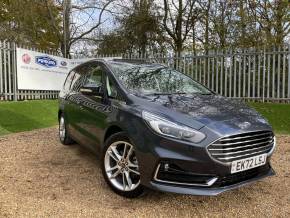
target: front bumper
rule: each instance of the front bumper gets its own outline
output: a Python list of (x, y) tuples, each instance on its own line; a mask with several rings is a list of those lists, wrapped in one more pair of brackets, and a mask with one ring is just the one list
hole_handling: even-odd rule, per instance
[[(206, 147), (221, 136), (215, 135), (210, 129), (203, 129), (204, 133), (208, 136), (201, 144), (195, 144), (164, 137), (157, 135), (141, 123), (142, 126), (138, 126), (135, 130), (142, 129), (142, 132), (135, 131), (130, 134), (132, 142), (137, 148), (136, 153), (139, 164), (139, 168), (141, 175), (141, 183), (145, 186), (152, 189), (167, 192), (197, 195), (216, 195), (223, 192), (234, 189), (275, 174), (270, 165), (270, 154), (267, 159), (266, 165), (239, 173), (235, 174), (231, 174), (231, 165), (220, 163), (213, 159), (209, 154)], [(179, 171), (176, 175), (170, 178), (157, 176), (161, 164), (166, 163), (170, 166), (175, 166)], [(179, 175), (180, 171), (184, 172), (184, 175)], [(206, 131), (211, 131), (208, 135)]]
[(224, 192), (232, 190), (252, 183), (263, 178), (274, 175), (276, 174), (269, 164), (269, 167), (267, 171), (260, 173), (259, 173), (253, 177), (236, 183), (224, 186), (220, 184), (218, 179), (211, 187), (204, 187), (175, 185), (163, 183), (161, 183), (154, 181), (150, 182), (150, 184), (149, 188), (160, 191), (165, 192), (177, 193), (182, 194), (202, 195), (203, 196), (214, 196)]

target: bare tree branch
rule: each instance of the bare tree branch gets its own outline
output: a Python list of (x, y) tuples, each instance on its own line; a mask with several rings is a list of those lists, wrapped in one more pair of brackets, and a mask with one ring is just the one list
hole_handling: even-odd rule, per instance
[(78, 36), (75, 37), (71, 39), (70, 44), (71, 45), (77, 41), (81, 39), (92, 32), (96, 29), (103, 23), (102, 21), (102, 17), (103, 13), (107, 10), (105, 9), (115, 0), (111, 0), (109, 1), (104, 5), (99, 14), (97, 23), (93, 27), (92, 26), (89, 30), (85, 31)]

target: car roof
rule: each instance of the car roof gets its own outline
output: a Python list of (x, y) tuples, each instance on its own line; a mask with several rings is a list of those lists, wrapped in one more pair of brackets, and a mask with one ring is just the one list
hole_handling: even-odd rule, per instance
[[(102, 62), (107, 65), (111, 67), (113, 65), (119, 67), (117, 66), (123, 67), (121, 66), (128, 67), (139, 67), (150, 68), (154, 68), (167, 67), (166, 65), (159, 63), (150, 62), (143, 59), (124, 59), (120, 57), (116, 58), (116, 57), (112, 58), (97, 58), (89, 60), (83, 63), (76, 66), (75, 68), (79, 67), (84, 65), (90, 63), (97, 61), (98, 62)], [(74, 69), (74, 68), (72, 69), (73, 71)]]
[(147, 60), (137, 59), (112, 59), (110, 60), (105, 60), (106, 63), (110, 65), (112, 64), (115, 65), (127, 65), (135, 67), (150, 67), (148, 68), (155, 67), (164, 67), (165, 65), (158, 63), (151, 62)]
[(125, 63), (123, 64), (140, 65), (163, 65), (152, 61), (150, 61), (147, 59), (130, 59), (119, 57), (103, 57), (101, 58), (96, 58), (86, 61), (85, 63), (91, 62), (98, 61), (104, 62), (109, 64), (112, 63), (120, 64)]

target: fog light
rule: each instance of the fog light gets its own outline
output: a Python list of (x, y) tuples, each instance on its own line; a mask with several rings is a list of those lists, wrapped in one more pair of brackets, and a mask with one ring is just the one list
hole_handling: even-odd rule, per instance
[(169, 167), (169, 164), (165, 163), (167, 164), (164, 164), (164, 171), (168, 171)]
[(189, 171), (185, 171), (175, 164), (166, 162), (161, 162), (158, 166), (155, 173), (154, 177), (155, 181), (173, 184), (185, 185), (200, 186), (210, 186), (214, 184), (216, 182), (217, 178), (212, 175), (208, 175), (194, 174), (195, 173)]

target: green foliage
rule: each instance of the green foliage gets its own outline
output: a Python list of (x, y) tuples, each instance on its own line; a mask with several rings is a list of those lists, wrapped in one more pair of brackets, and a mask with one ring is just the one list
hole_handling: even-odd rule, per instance
[(35, 101), (15, 102), (0, 102), (0, 135), (17, 132), (25, 131), (57, 125), (58, 101), (54, 100), (33, 100)]
[(60, 14), (60, 9), (55, 5), (53, 0), (47, 0), (43, 1), (37, 0), (1, 0), (0, 5), (0, 29), (6, 30), (0, 32), (0, 39), (5, 40), (14, 41), (21, 45), (31, 46), (36, 48), (43, 49), (57, 49), (59, 46), (59, 40), (55, 30), (52, 26), (50, 22), (50, 18), (47, 6), (48, 4), (51, 8), (51, 12), (56, 19), (55, 19), (59, 28), (61, 28), (61, 24), (62, 20)]
[(98, 53), (104, 55), (114, 55), (123, 54), (130, 50), (131, 45), (130, 44), (128, 38), (124, 37), (122, 32), (114, 32), (107, 34), (103, 35), (103, 39), (98, 48)]
[[(204, 51), (208, 53), (210, 49), (223, 48), (233, 48), (268, 47), (281, 46), (289, 41), (290, 33), (290, 5), (288, 0), (261, 0), (257, 1), (251, 0), (247, 1), (235, 0), (180, 0), (176, 1), (140, 0), (101, 0), (97, 1), (85, 0), (80, 1), (62, 0), (0, 0), (0, 40), (14, 41), (20, 44), (45, 50), (52, 49), (59, 49), (66, 55), (72, 47), (81, 50), (82, 47), (87, 46), (91, 48), (93, 43), (97, 43), (97, 54), (125, 53), (142, 55), (154, 52), (162, 53), (174, 51), (178, 54), (185, 50), (195, 52)], [(101, 10), (106, 11), (105, 17), (113, 16), (118, 27), (109, 32), (98, 32), (101, 24), (106, 29), (106, 23), (102, 24), (105, 19), (97, 20), (98, 15), (102, 15)], [(64, 21), (63, 15), (63, 8), (67, 8), (67, 15)], [(65, 32), (62, 28), (63, 22), (67, 27)], [(64, 7), (66, 1), (69, 7)]]
[[(152, 52), (155, 48), (160, 53), (162, 48), (169, 48), (179, 56), (181, 51), (192, 51), (195, 53), (201, 50), (207, 53), (212, 49), (265, 47), (270, 48), (283, 45), (289, 41), (290, 33), (290, 5), (288, 0), (276, 0), (250, 1), (232, 0), (228, 1), (222, 0), (189, 0), (179, 1), (135, 0), (128, 0), (129, 4), (120, 13), (117, 18), (120, 27), (108, 35), (111, 37), (104, 37), (104, 41), (100, 45), (100, 53), (104, 53), (105, 44), (107, 49), (115, 46), (112, 39), (120, 38), (123, 45), (120, 49), (122, 52), (125, 48), (128, 53), (135, 53), (144, 54), (145, 50)], [(121, 45), (116, 45), (116, 48)]]
[(162, 32), (159, 20), (160, 18), (158, 14), (156, 9), (157, 7), (153, 0), (148, 0), (136, 1), (132, 0), (129, 7), (123, 8), (122, 15), (116, 18), (120, 26), (116, 30), (109, 34), (105, 34), (102, 41), (99, 46), (98, 53), (101, 54), (113, 54), (114, 51), (117, 54), (128, 52), (131, 53), (136, 50), (140, 55), (145, 55), (149, 47), (151, 52), (156, 46), (160, 48), (164, 42), (164, 38)]
[(236, 15), (236, 19), (233, 23), (234, 32), (235, 32), (236, 39), (233, 44), (236, 47), (244, 48), (262, 46), (279, 46), (283, 45), (285, 37), (289, 32), (289, 20), (290, 22), (289, 3), (285, 0), (272, 1), (270, 0), (266, 0), (262, 1), (251, 1), (247, 2), (241, 1), (234, 1), (234, 5), (237, 9), (234, 15)]

